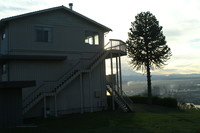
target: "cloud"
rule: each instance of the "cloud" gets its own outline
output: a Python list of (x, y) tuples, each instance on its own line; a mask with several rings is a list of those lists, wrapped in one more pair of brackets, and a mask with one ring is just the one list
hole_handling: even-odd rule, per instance
[(12, 11), (10, 10), (15, 11), (20, 11), (18, 12), (26, 10), (26, 8), (24, 8), (20, 6), (21, 7), (9, 5), (8, 6), (2, 5), (0, 5), (1, 10), (4, 11)]
[(199, 43), (200, 42), (200, 38), (196, 38), (189, 41), (192, 43)]
[(0, 1), (0, 6), (1, 10), (0, 15), (1, 18), (4, 18), (17, 15), (25, 13), (34, 11), (46, 8), (48, 5), (48, 1), (46, 0), (33, 0), (35, 1), (31, 0), (7, 0), (5, 1)]
[[(172, 58), (168, 61), (168, 65), (164, 66), (164, 69), (156, 71), (158, 73), (164, 73), (162, 72), (170, 73), (170, 69), (173, 74), (176, 70), (178, 74), (182, 72), (196, 71), (198, 72), (200, 64), (198, 64), (200, 57), (199, 53), (200, 49), (200, 39), (199, 35), (200, 27), (200, 18), (197, 16), (200, 11), (200, 0), (170, 0), (166, 1), (154, 0), (149, 1), (149, 0), (129, 0), (121, 1), (123, 0), (116, 1), (113, 5), (113, 1), (103, 0), (102, 1), (86, 0), (82, 1), (78, 0), (73, 0), (69, 1), (65, 0), (8, 0), (2, 0), (0, 3), (0, 18), (8, 17), (20, 14), (56, 6), (63, 5), (68, 6), (68, 3), (73, 2), (74, 4), (74, 10), (79, 12), (84, 15), (89, 17), (113, 29), (113, 31), (107, 35), (107, 40), (111, 38), (116, 39), (121, 39), (125, 41), (128, 39), (127, 31), (128, 33), (132, 23), (134, 20), (136, 15), (142, 11), (149, 11), (153, 13), (163, 27), (163, 32), (166, 37), (167, 45), (171, 48), (172, 52)], [(123, 57), (122, 60), (122, 65), (125, 73), (129, 74), (131, 70), (127, 57)], [(191, 70), (187, 64), (191, 64), (192, 69)]]
[(0, 12), (0, 15), (1, 19), (4, 18), (16, 15), (17, 14), (19, 14), (19, 12), (25, 12), (28, 10), (26, 8), (19, 6), (14, 6), (10, 5), (4, 6), (6, 5), (0, 5), (0, 10), (1, 8), (2, 12)]

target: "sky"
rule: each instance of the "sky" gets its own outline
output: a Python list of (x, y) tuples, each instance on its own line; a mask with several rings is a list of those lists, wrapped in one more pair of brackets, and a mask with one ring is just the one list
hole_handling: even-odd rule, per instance
[[(135, 21), (135, 16), (139, 13), (143, 11), (149, 11), (156, 16), (157, 20), (159, 21), (159, 25), (163, 27), (163, 32), (166, 37), (167, 45), (171, 48), (172, 54), (171, 58), (162, 69), (159, 69), (152, 71), (152, 74), (162, 74), (166, 75), (173, 74), (200, 74), (200, 16), (199, 18), (200, 11), (200, 0), (4, 0), (0, 0), (0, 19), (21, 14), (39, 10), (63, 5), (67, 7), (69, 3), (73, 3), (73, 10), (74, 10), (112, 29), (112, 32), (106, 35), (106, 39), (119, 39), (125, 42), (128, 38), (128, 33), (131, 26), (131, 22)], [(122, 57), (122, 66), (124, 74), (128, 75), (133, 71), (128, 62), (131, 60), (126, 57)]]

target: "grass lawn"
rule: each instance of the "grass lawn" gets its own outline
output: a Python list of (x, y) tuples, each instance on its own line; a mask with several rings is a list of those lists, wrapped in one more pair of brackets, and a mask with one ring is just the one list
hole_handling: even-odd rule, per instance
[(164, 107), (156, 106), (140, 105), (136, 105), (135, 109), (137, 110), (133, 113), (124, 113), (119, 111), (113, 112), (98, 112), (92, 113), (76, 114), (68, 115), (64, 117), (60, 118), (42, 119), (36, 119), (28, 121), (28, 123), (32, 123), (38, 126), (37, 127), (15, 128), (0, 129), (0, 133), (59, 133), (200, 133), (200, 111), (182, 111), (175, 109)]

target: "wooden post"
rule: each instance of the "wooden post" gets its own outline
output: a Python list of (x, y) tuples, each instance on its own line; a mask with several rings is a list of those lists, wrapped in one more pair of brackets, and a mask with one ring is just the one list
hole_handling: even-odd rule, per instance
[(47, 118), (46, 105), (46, 96), (44, 96), (44, 118)]
[(120, 95), (119, 81), (119, 77), (118, 66), (119, 65), (118, 62), (118, 57), (116, 57), (116, 83), (117, 87), (117, 91)]
[(120, 84), (120, 88), (119, 86), (120, 90), (122, 96), (122, 80), (121, 67), (121, 58), (119, 53), (119, 78), (120, 82), (119, 80)]
[(114, 95), (115, 95), (113, 89), (114, 91), (114, 85), (113, 81), (114, 83), (113, 74), (113, 66), (112, 53), (110, 55), (111, 63), (110, 61), (111, 65), (111, 80), (112, 84), (111, 82), (112, 86), (111, 86), (113, 90), (112, 91), (112, 108), (114, 112), (115, 108)]
[(83, 81), (82, 77), (82, 73), (80, 73), (80, 99), (81, 113), (85, 112), (83, 110), (83, 84), (82, 79)]
[(90, 94), (89, 93), (90, 100), (90, 111), (93, 112), (93, 92), (91, 84), (91, 70), (89, 73), (89, 82), (90, 86), (89, 84), (90, 92), (89, 90)]
[(55, 116), (56, 118), (58, 114), (57, 113), (57, 98), (56, 93), (54, 99), (55, 97), (54, 101), (55, 99)]

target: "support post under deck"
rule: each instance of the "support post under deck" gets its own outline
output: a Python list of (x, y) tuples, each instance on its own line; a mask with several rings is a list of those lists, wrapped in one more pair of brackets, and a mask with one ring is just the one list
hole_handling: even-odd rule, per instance
[(118, 61), (118, 57), (116, 57), (116, 82), (117, 92), (120, 93), (119, 82), (119, 74), (118, 65), (119, 67)]
[(85, 112), (83, 110), (83, 101), (84, 103), (83, 96), (83, 84), (82, 80), (83, 82), (82, 76), (82, 72), (80, 75), (80, 99), (81, 113)]
[(54, 97), (55, 103), (55, 117), (57, 117), (58, 116), (57, 111), (57, 98), (56, 93)]
[(44, 96), (44, 118), (47, 118), (46, 105), (46, 96)]
[(93, 112), (93, 92), (91, 84), (91, 74), (92, 72), (90, 70), (89, 75), (89, 91), (90, 95), (89, 93), (90, 97), (90, 112)]
[[(114, 89), (114, 83), (113, 70), (113, 65), (112, 54), (111, 52), (110, 57), (111, 63), (110, 61), (111, 65), (111, 78), (112, 84), (111, 82), (112, 86), (112, 88), (114, 91), (115, 87)], [(115, 107), (114, 96), (115, 95), (114, 92), (113, 90), (112, 92), (112, 106), (113, 112), (115, 109)]]
[(119, 78), (120, 82), (119, 80), (120, 84), (120, 88), (119, 86), (120, 90), (120, 94), (122, 95), (122, 79), (121, 66), (121, 58), (119, 53)]

